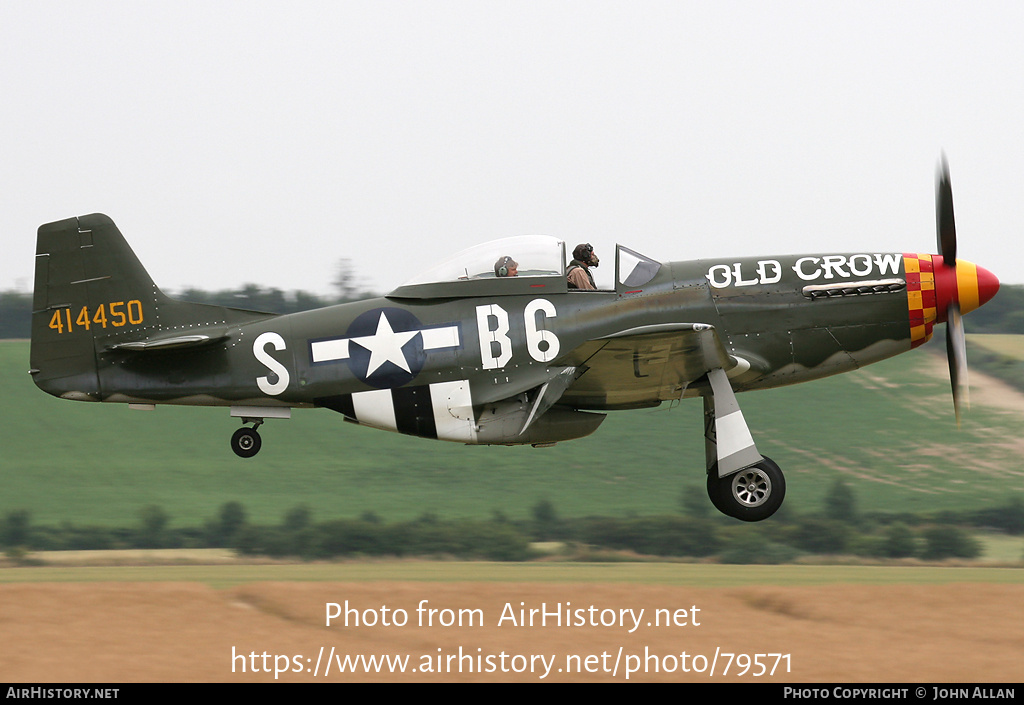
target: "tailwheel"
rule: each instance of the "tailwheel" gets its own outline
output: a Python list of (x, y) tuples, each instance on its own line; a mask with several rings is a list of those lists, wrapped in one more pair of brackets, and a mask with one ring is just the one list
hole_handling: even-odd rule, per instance
[(245, 458), (249, 458), (255, 456), (260, 450), (262, 441), (260, 436), (255, 427), (251, 428), (246, 427), (242, 427), (235, 432), (231, 439), (231, 447), (234, 453), (240, 457)]
[(743, 521), (753, 522), (765, 519), (773, 515), (782, 504), (786, 489), (784, 476), (778, 465), (768, 457), (764, 457), (759, 463), (722, 478), (717, 477), (717, 465), (712, 466), (707, 477), (707, 489), (709, 497), (716, 508), (723, 513)]

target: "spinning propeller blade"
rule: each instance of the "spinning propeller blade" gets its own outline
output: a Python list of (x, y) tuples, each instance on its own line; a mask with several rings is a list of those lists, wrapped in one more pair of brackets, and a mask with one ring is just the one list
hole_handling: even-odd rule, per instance
[(950, 176), (947, 162), (943, 154), (937, 175), (936, 188), (936, 219), (938, 252), (942, 255), (944, 262), (949, 263), (955, 268), (957, 250), (955, 225)]
[[(961, 421), (961, 400), (969, 407), (965, 335), (960, 308), (959, 286), (953, 285), (952, 294), (945, 309), (947, 358), (949, 367), (954, 408), (958, 429)], [(957, 263), (956, 257), (957, 247), (952, 192), (948, 166), (944, 154), (938, 170), (936, 185), (936, 216), (937, 244), (942, 257), (942, 266), (953, 272), (952, 282), (958, 281), (955, 275)]]
[(969, 407), (969, 400), (968, 371), (966, 359), (964, 327), (958, 304), (952, 303), (947, 307), (946, 344), (955, 415), (958, 428), (961, 420), (961, 400)]

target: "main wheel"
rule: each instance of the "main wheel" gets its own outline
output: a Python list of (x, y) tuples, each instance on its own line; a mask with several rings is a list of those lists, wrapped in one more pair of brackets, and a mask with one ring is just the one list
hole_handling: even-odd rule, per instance
[(731, 506), (724, 500), (723, 496), (726, 483), (717, 477), (717, 463), (709, 471), (707, 477), (707, 493), (714, 507), (720, 512), (728, 516), (732, 516), (731, 510)]
[(243, 458), (248, 458), (252, 457), (258, 453), (261, 447), (261, 438), (256, 430), (246, 427), (242, 427), (235, 432), (231, 439), (231, 447), (235, 454)]
[(715, 507), (725, 514), (741, 520), (751, 522), (763, 520), (774, 514), (783, 502), (786, 488), (783, 473), (776, 463), (766, 456), (757, 464), (722, 478), (717, 477), (717, 466), (712, 467), (707, 479), (708, 495)]

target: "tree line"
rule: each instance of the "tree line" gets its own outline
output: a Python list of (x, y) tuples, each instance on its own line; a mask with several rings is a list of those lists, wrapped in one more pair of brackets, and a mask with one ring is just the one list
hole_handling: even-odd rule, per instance
[[(192, 287), (176, 292), (166, 292), (171, 297), (182, 301), (253, 310), (267, 313), (286, 314), (375, 297), (377, 293), (368, 290), (360, 281), (350, 260), (344, 258), (338, 262), (332, 284), (334, 294), (320, 295), (301, 290), (286, 291), (250, 283), (238, 287), (213, 291)], [(32, 293), (9, 290), (0, 292), (0, 339), (25, 339), (31, 336)]]
[(868, 559), (972, 559), (980, 556), (982, 548), (971, 532), (991, 529), (1015, 536), (1024, 534), (1024, 500), (1018, 495), (984, 509), (918, 514), (863, 515), (857, 511), (854, 491), (839, 479), (826, 494), (819, 512), (801, 515), (784, 507), (772, 520), (753, 527), (725, 518), (691, 496), (684, 496), (679, 514), (650, 516), (561, 518), (550, 500), (538, 500), (527, 517), (513, 520), (496, 511), (487, 519), (443, 519), (429, 512), (408, 521), (386, 522), (370, 510), (355, 518), (336, 518), (315, 522), (312, 511), (303, 504), (288, 510), (277, 524), (251, 523), (243, 505), (236, 501), (224, 503), (215, 515), (199, 526), (171, 528), (171, 517), (156, 504), (143, 507), (127, 527), (82, 527), (65, 522), (57, 526), (35, 526), (27, 510), (13, 510), (0, 517), (0, 545), (10, 560), (23, 561), (28, 550), (73, 550), (135, 548), (232, 548), (244, 555), (321, 560), (343, 557), (448, 556), (466, 559), (521, 561), (537, 557), (539, 542), (558, 542), (567, 558), (581, 560), (621, 560), (631, 555), (717, 560), (724, 563), (784, 563), (815, 555), (852, 556)]

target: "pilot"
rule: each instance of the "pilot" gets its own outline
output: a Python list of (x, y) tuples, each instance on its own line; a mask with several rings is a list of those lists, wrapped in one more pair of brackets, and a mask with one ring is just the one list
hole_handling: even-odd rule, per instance
[(599, 266), (599, 259), (595, 253), (591, 244), (584, 243), (578, 245), (573, 251), (573, 257), (567, 270), (567, 281), (570, 289), (589, 290), (597, 289), (590, 268)]
[(495, 276), (500, 278), (503, 277), (516, 277), (518, 273), (518, 263), (509, 256), (501, 256), (494, 265)]

